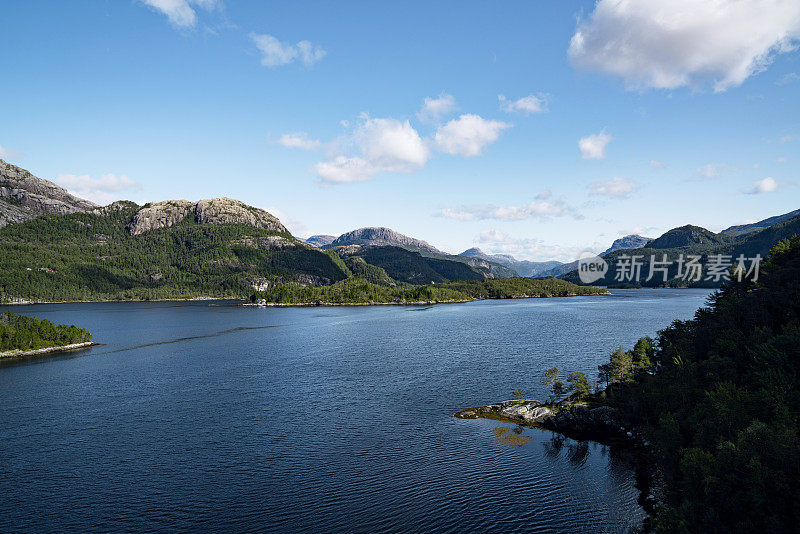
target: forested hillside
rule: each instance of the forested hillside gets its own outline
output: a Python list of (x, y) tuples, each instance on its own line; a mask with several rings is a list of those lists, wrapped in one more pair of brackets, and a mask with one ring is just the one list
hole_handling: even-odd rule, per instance
[(657, 532), (795, 532), (800, 521), (800, 337), (800, 235), (780, 242), (773, 250), (757, 281), (733, 281), (724, 286), (691, 321), (678, 321), (660, 333), (651, 352), (643, 341), (646, 351), (614, 352), (610, 363), (601, 367), (601, 374), (614, 382), (606, 391), (606, 402), (618, 408), (631, 423), (646, 430), (657, 452), (659, 472), (664, 484), (664, 503), (648, 527)]
[[(609, 266), (606, 276), (596, 281), (594, 285), (612, 286), (621, 283), (629, 283), (653, 287), (660, 286), (683, 287), (719, 287), (724, 280), (720, 279), (706, 279), (708, 272), (704, 267), (702, 277), (698, 282), (685, 278), (679, 272), (678, 259), (683, 255), (684, 259), (693, 254), (700, 257), (699, 263), (706, 267), (718, 255), (727, 256), (731, 263), (736, 263), (736, 258), (742, 255), (746, 258), (752, 258), (759, 254), (763, 259), (780, 240), (790, 238), (800, 232), (800, 216), (794, 216), (762, 229), (757, 229), (749, 233), (716, 234), (702, 228), (689, 225), (671, 230), (649, 243), (643, 248), (614, 251), (604, 256)], [(618, 263), (634, 255), (639, 256), (640, 267), (638, 280), (616, 279)], [(647, 280), (650, 273), (651, 256), (658, 262), (665, 258), (670, 263), (666, 283), (661, 272), (655, 271), (651, 280)], [(574, 270), (562, 276), (564, 279), (577, 284), (581, 283), (578, 272)]]
[(267, 283), (331, 283), (347, 278), (349, 272), (337, 255), (301, 243), (289, 234), (238, 224), (199, 224), (190, 216), (175, 225), (132, 236), (126, 228), (140, 207), (130, 202), (121, 202), (94, 212), (45, 216), (20, 224), (12, 224), (0, 230), (0, 296), (45, 300), (151, 299), (205, 296), (218, 297), (246, 297), (252, 290), (252, 286)]

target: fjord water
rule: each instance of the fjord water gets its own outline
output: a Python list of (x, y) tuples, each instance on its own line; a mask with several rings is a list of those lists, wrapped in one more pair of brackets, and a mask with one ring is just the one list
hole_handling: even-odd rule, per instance
[(507, 399), (514, 387), (540, 399), (546, 395), (540, 382), (545, 369), (554, 366), (595, 376), (597, 366), (619, 345), (628, 348), (642, 335), (652, 335), (676, 318), (687, 319), (706, 301), (708, 290), (617, 290), (610, 296), (494, 301), (424, 307), (251, 308), (217, 303), (84, 303), (17, 307), (12, 311), (88, 328), (101, 345), (80, 353), (0, 363), (0, 531), (196, 530), (239, 531), (419, 531), (618, 532), (642, 521), (632, 469), (623, 454), (592, 442), (578, 442), (536, 429), (515, 429), (530, 442), (514, 447), (498, 436), (513, 425), (483, 420), (457, 420), (451, 415), (459, 409)]

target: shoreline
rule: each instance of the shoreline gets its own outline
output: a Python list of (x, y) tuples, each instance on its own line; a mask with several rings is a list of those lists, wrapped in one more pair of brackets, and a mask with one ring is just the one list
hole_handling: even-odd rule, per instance
[(493, 300), (497, 301), (510, 300), (518, 300), (548, 298), (565, 298), (587, 296), (607, 296), (612, 294), (608, 290), (603, 293), (587, 294), (583, 295), (572, 293), (564, 295), (555, 295), (543, 296), (539, 295), (521, 296), (516, 296), (508, 298), (479, 298), (455, 300), (423, 301), (387, 302), (371, 302), (344, 303), (322, 302), (288, 303), (274, 303), (268, 302), (261, 305), (247, 301), (243, 306), (258, 307), (323, 307), (346, 306), (412, 306), (446, 304), (457, 304)]
[(181, 298), (159, 299), (109, 299), (87, 300), (62, 300), (58, 301), (36, 300), (29, 300), (21, 299), (17, 301), (5, 302), (0, 302), (0, 306), (19, 306), (45, 304), (60, 304), (83, 303), (118, 303), (133, 302), (137, 303), (144, 302), (183, 302), (227, 300), (238, 301), (245, 301), (247, 299), (230, 297), (210, 297), (204, 296), (202, 297)]
[(4, 352), (0, 352), (0, 360), (36, 356), (54, 353), (71, 352), (88, 348), (99, 344), (95, 342), (89, 341), (80, 343), (37, 349), (33, 349), (24, 351), (18, 349)]
[[(274, 303), (266, 303), (263, 307), (323, 307), (346, 306), (386, 306), (390, 305), (407, 306), (412, 306), (442, 304), (454, 304), (490, 300), (518, 300), (544, 298), (562, 298), (586, 296), (604, 296), (611, 295), (610, 290), (603, 293), (588, 294), (584, 295), (572, 293), (565, 295), (558, 295), (542, 296), (538, 295), (524, 296), (517, 296), (509, 298), (480, 298), (457, 300), (423, 301), (389, 302), (356, 302), (352, 303), (318, 302)], [(97, 303), (131, 303), (154, 302), (192, 302), (215, 301), (235, 301), (244, 306), (255, 307), (262, 307), (246, 298), (224, 297), (193, 297), (191, 298), (154, 299), (121, 299), (94, 300), (34, 301), (0, 302), (0, 306), (18, 306), (50, 304)]]

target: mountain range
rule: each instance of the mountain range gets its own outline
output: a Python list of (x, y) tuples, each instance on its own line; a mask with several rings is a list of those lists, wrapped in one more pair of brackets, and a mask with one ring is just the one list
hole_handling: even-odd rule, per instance
[[(699, 256), (701, 264), (707, 266), (715, 258), (726, 259), (735, 264), (739, 255), (749, 259), (759, 255), (764, 259), (779, 241), (800, 233), (800, 212), (795, 211), (746, 225), (737, 226), (715, 233), (699, 226), (687, 225), (670, 230), (639, 248), (613, 251), (602, 257), (610, 265), (606, 275), (592, 285), (614, 286), (619, 284), (626, 285), (628, 281), (618, 276), (616, 266), (629, 261), (629, 257), (638, 256), (641, 262), (639, 281), (632, 284), (648, 287), (668, 286), (715, 287), (720, 285), (720, 279), (707, 279), (709, 272), (705, 269), (700, 281), (687, 281), (681, 275), (678, 261), (680, 257)], [(670, 263), (665, 276), (654, 269), (652, 280), (646, 280), (650, 274), (651, 260)], [(560, 277), (574, 283), (581, 284), (577, 270), (572, 270)], [(752, 264), (748, 261), (744, 266), (750, 268)]]
[[(456, 255), (447, 254), (428, 243), (382, 227), (361, 228), (338, 236), (319, 235), (303, 240), (295, 238), (274, 215), (232, 199), (170, 200), (139, 205), (123, 200), (102, 207), (71, 194), (61, 187), (0, 159), (0, 297), (48, 300), (214, 297), (242, 297), (250, 291), (283, 284), (327, 285), (356, 276), (380, 285), (423, 284), (495, 278), (557, 276), (579, 283), (575, 263), (521, 261), (506, 254), (488, 254), (475, 247)], [(636, 254), (665, 253), (671, 258), (689, 252), (706, 256), (716, 253), (766, 254), (777, 241), (800, 231), (800, 210), (756, 222), (732, 227), (717, 233), (690, 224), (667, 232), (655, 239), (632, 234), (617, 240), (602, 254), (612, 266), (624, 251), (636, 250)], [(611, 285), (614, 279), (601, 279), (597, 284)]]
[(505, 254), (490, 254), (484, 253), (480, 248), (471, 248), (459, 254), (460, 256), (476, 258), (506, 266), (515, 272), (519, 277), (535, 277), (562, 264), (561, 262), (553, 260), (541, 262), (536, 262), (525, 260), (518, 260), (511, 255)]

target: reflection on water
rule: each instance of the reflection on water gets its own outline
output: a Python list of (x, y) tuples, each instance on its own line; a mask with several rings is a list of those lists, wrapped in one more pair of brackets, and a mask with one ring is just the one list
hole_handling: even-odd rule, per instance
[(527, 435), (523, 435), (524, 429), (518, 425), (509, 432), (510, 429), (506, 427), (495, 428), (494, 433), (496, 437), (496, 443), (503, 445), (519, 447), (530, 443), (534, 440)]
[(630, 452), (618, 446), (610, 446), (586, 440), (575, 440), (558, 433), (539, 429), (517, 426), (513, 428), (505, 427), (497, 427), (491, 428), (497, 444), (517, 447), (531, 443), (535, 441), (534, 437), (543, 434), (549, 434), (549, 438), (541, 441), (545, 456), (552, 461), (559, 460), (563, 451), (566, 459), (575, 467), (581, 467), (585, 466), (592, 450), (602, 457), (613, 456), (612, 464), (617, 472), (617, 477), (621, 473), (625, 476), (629, 475), (634, 466)]
[(426, 308), (423, 313), (408, 313), (410, 307), (262, 309), (192, 303), (108, 303), (29, 306), (14, 311), (87, 328), (102, 345), (80, 353), (0, 365), (0, 531), (240, 531), (359, 532), (393, 531), (620, 532), (642, 522), (630, 463), (622, 453), (593, 442), (574, 441), (554, 433), (485, 420), (458, 420), (451, 415), (462, 408), (503, 400), (516, 387), (544, 399), (541, 372), (552, 366), (593, 374), (610, 351), (666, 326), (675, 318), (690, 318), (707, 293), (690, 290), (641, 290), (605, 296), (474, 303)]

